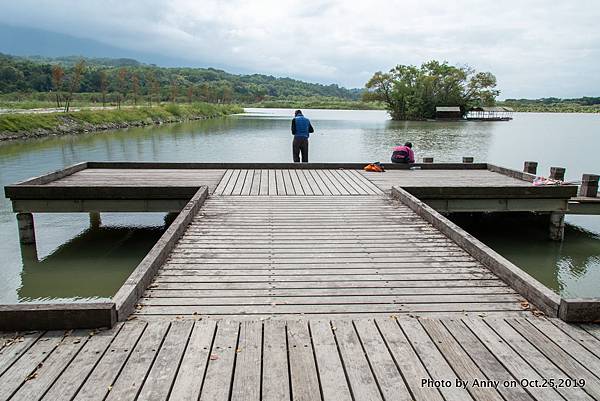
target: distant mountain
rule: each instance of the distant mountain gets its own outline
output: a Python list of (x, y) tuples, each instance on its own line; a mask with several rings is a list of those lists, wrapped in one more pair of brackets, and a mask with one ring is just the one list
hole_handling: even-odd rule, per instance
[(20, 56), (32, 56), (53, 57), (65, 55), (74, 55), (95, 58), (127, 58), (139, 60), (146, 63), (152, 63), (164, 66), (173, 66), (190, 65), (190, 60), (166, 57), (159, 54), (152, 54), (124, 49), (102, 43), (98, 41), (37, 29), (0, 24), (0, 53), (10, 54)]

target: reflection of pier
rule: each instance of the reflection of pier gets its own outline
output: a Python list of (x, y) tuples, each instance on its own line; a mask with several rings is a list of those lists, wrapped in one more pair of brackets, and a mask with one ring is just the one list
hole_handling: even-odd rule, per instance
[[(16, 211), (30, 217), (32, 212), (73, 211), (100, 212), (119, 209), (180, 212), (109, 303), (0, 307), (3, 327), (90, 327), (116, 324), (114, 328), (92, 334), (82, 329), (64, 336), (62, 332), (28, 332), (18, 341), (0, 342), (0, 399), (58, 399), (108, 399), (293, 400), (414, 399), (418, 400), (587, 399), (600, 397), (600, 379), (593, 373), (600, 370), (600, 326), (580, 326), (559, 321), (598, 319), (597, 301), (564, 300), (437, 212), (478, 211), (500, 212), (533, 211), (548, 215), (554, 237), (560, 239), (569, 201), (578, 189), (573, 185), (536, 187), (531, 184), (533, 175), (467, 160), (462, 164), (419, 164), (417, 171), (394, 165), (385, 173), (365, 173), (356, 164), (192, 164), (88, 163), (6, 188)], [(438, 386), (434, 380), (496, 379), (516, 384), (489, 388)], [(557, 376), (579, 381), (580, 387), (532, 389), (528, 381)], [(22, 238), (33, 239), (33, 219), (20, 217)]]
[[(21, 276), (22, 284), (18, 291), (19, 298), (23, 300), (72, 298), (89, 299), (102, 298), (110, 299), (131, 272), (131, 269), (124, 266), (135, 266), (143, 257), (161, 235), (161, 230), (156, 228), (140, 228), (91, 226), (90, 228), (61, 246), (42, 260), (38, 260), (35, 245), (22, 245), (23, 270)], [(77, 287), (73, 287), (73, 282), (79, 283)], [(99, 223), (96, 219), (91, 223)]]

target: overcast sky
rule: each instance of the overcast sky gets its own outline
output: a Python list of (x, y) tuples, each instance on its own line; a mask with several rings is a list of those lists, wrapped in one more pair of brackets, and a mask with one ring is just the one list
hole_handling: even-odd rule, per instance
[(418, 64), (431, 59), (446, 60), (453, 64), (467, 64), (479, 70), (490, 71), (497, 76), (501, 97), (561, 97), (600, 96), (600, 1), (505, 0), (501, 1), (466, 0), (438, 1), (429, 0), (389, 1), (379, 0), (347, 1), (335, 0), (106, 0), (101, 1), (81, 0), (0, 0), (0, 22), (18, 26), (33, 27), (95, 40), (118, 47), (189, 60), (189, 66), (229, 66), (231, 70), (287, 76), (322, 83), (335, 83), (348, 87), (362, 87), (375, 71), (389, 69), (397, 64)]

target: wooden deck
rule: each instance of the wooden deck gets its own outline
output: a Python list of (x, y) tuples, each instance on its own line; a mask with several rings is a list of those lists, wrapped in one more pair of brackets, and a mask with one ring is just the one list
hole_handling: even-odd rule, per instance
[[(377, 319), (260, 321), (213, 320), (127, 321), (109, 330), (64, 332), (60, 331), (5, 334), (0, 341), (0, 400), (132, 400), (281, 401), (290, 400), (340, 401), (353, 400), (481, 401), (524, 400), (552, 401), (600, 399), (600, 325), (568, 325), (556, 319), (536, 318), (467, 318), (427, 319), (382, 317)], [(456, 386), (459, 379), (467, 385)]]
[(403, 204), (386, 196), (373, 195), (369, 196), (214, 196), (208, 199), (201, 210), (194, 218), (162, 267), (137, 307), (136, 314), (150, 318), (200, 315), (218, 317), (270, 316), (288, 318), (292, 316), (377, 314), (403, 313), (408, 314), (523, 313), (523, 298), (461, 248)]

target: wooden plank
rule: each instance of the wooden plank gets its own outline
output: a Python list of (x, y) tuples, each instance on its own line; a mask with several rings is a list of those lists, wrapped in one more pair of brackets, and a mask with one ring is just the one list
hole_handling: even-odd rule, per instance
[(249, 171), (245, 169), (240, 171), (239, 175), (234, 187), (233, 188), (231, 195), (241, 195), (243, 189), (245, 184), (246, 184), (247, 176)]
[(287, 195), (286, 188), (283, 177), (283, 171), (281, 170), (275, 170), (275, 175), (276, 187), (277, 195)]
[(240, 177), (241, 170), (232, 170), (232, 174), (227, 184), (223, 190), (223, 195), (232, 195), (234, 189), (238, 180)]
[(33, 378), (37, 370), (43, 367), (43, 363), (46, 359), (55, 349), (63, 339), (64, 331), (51, 331), (46, 333), (40, 338), (12, 365), (10, 369), (3, 374), (0, 378), (1, 385), (0, 388), (0, 399), (4, 400), (10, 398), (28, 378)]
[[(78, 330), (72, 333), (67, 332), (62, 340), (43, 362), (39, 364), (34, 373), (29, 375), (23, 384), (12, 397), (12, 399), (19, 400), (35, 400), (40, 399), (83, 346), (89, 337), (88, 332), (83, 330)], [(5, 382), (0, 377), (0, 382)]]
[(398, 401), (409, 401), (413, 399), (405, 383), (405, 382), (387, 348), (373, 320), (362, 319), (354, 321), (355, 328), (369, 363), (384, 399), (387, 401), (397, 400)]
[[(422, 361), (434, 380), (450, 380), (452, 383), (456, 383), (457, 376), (449, 365), (444, 357), (429, 337), (417, 319), (410, 319), (402, 318), (397, 321)], [(443, 386), (439, 390), (447, 401), (454, 400), (458, 401), (472, 399), (469, 393), (463, 388), (456, 386), (447, 387)]]
[(355, 170), (348, 170), (349, 173), (355, 176), (357, 180), (359, 180), (372, 190), (374, 194), (382, 195), (384, 193), (379, 187), (369, 180), (366, 176), (362, 175), (359, 171)]
[(105, 400), (120, 400), (128, 398), (132, 395), (137, 397), (158, 352), (170, 326), (168, 322), (151, 322), (148, 325), (123, 368), (123, 370), (114, 383), (111, 390)]
[(214, 194), (219, 195), (223, 195), (226, 187), (234, 172), (234, 170), (228, 169), (223, 176), (216, 187), (214, 191)]
[[(350, 189), (345, 186), (342, 181), (339, 180), (336, 173), (335, 174), (335, 170), (324, 170), (323, 172), (324, 174), (329, 180), (332, 186), (333, 187), (338, 191), (339, 191), (341, 195), (349, 195), (351, 194)], [(333, 193), (333, 188), (331, 189)]]
[(287, 337), (292, 401), (321, 401), (321, 396), (319, 383), (312, 345), (307, 324), (305, 321), (290, 321), (287, 325)]
[(294, 187), (295, 191), (295, 195), (307, 195), (307, 194), (304, 189), (302, 184), (299, 179), (297, 172), (297, 170), (293, 169), (291, 170), (287, 170), (290, 176), (290, 178)]
[(116, 336), (109, 348), (92, 371), (74, 399), (77, 400), (103, 400), (111, 389), (121, 370), (138, 341), (146, 326), (143, 322), (132, 321), (126, 323)]
[(268, 194), (270, 196), (278, 195), (277, 185), (276, 176), (276, 171), (272, 170), (267, 170), (268, 176), (268, 185), (269, 189)]
[(587, 331), (580, 327), (573, 324), (569, 324), (559, 319), (555, 318), (550, 318), (546, 320), (548, 320), (555, 325), (580, 344), (588, 350), (598, 357), (600, 357), (600, 343), (599, 339), (595, 337)]
[(560, 329), (545, 319), (530, 319), (530, 323), (534, 325), (540, 332), (544, 334), (557, 345), (583, 365), (594, 370), (595, 375), (600, 377), (600, 359), (595, 355)]
[(410, 391), (415, 400), (420, 401), (444, 401), (438, 389), (434, 386), (424, 386), (422, 380), (432, 379), (408, 340), (394, 319), (376, 319), (376, 324), (396, 365), (403, 376)]
[(319, 187), (310, 170), (297, 170), (298, 175), (301, 179), (305, 180), (306, 184), (310, 190), (311, 194), (314, 195), (323, 195), (323, 193)]
[(332, 322), (339, 350), (353, 395), (360, 400), (383, 400), (380, 392), (372, 372), (353, 325), (351, 321), (345, 320), (340, 320)]
[(171, 387), (174, 381), (193, 326), (193, 321), (173, 321), (171, 326), (163, 342), (146, 380), (139, 394), (139, 398), (143, 400), (167, 400)]
[(12, 334), (3, 340), (3, 346), (0, 350), (0, 376), (4, 373), (45, 333), (42, 331), (38, 331), (36, 332), (31, 332), (22, 334), (18, 333)]
[(102, 358), (112, 342), (123, 326), (120, 322), (116, 326), (109, 330), (92, 331), (89, 333), (90, 337), (83, 346), (83, 348), (69, 364), (45, 395), (43, 400), (50, 401), (68, 401), (72, 400), (79, 389), (89, 375), (95, 368), (98, 361)]
[(486, 401), (490, 400), (502, 401), (503, 399), (497, 389), (475, 385), (475, 383), (486, 383), (488, 379), (475, 363), (471, 359), (467, 353), (462, 349), (460, 345), (452, 336), (440, 321), (431, 319), (420, 319), (419, 321), (441, 353), (457, 375), (464, 383), (469, 383), (465, 386), (475, 400), (479, 400)]
[[(542, 382), (543, 378), (515, 351), (500, 337), (481, 319), (470, 318), (463, 320), (465, 324), (503, 365), (518, 380), (525, 378), (529, 380), (538, 380)], [(552, 400), (564, 400), (554, 389), (548, 387), (530, 386), (527, 391), (539, 401)]]
[(245, 321), (240, 324), (239, 340), (236, 351), (237, 355), (231, 395), (230, 401), (261, 401), (261, 396), (262, 344), (262, 321)]
[(225, 401), (229, 400), (233, 377), (239, 329), (239, 323), (232, 321), (221, 321), (218, 325), (202, 388), (199, 401)]
[(323, 401), (348, 401), (353, 400), (348, 384), (343, 366), (340, 357), (330, 322), (323, 320), (318, 320), (309, 322), (310, 332), (314, 349), (315, 359), (322, 391)]
[(270, 186), (269, 179), (269, 170), (264, 169), (260, 169), (260, 182), (259, 195), (269, 195), (269, 184)]
[(283, 401), (290, 400), (290, 384), (286, 329), (285, 322), (281, 321), (276, 321), (268, 320), (264, 322), (264, 345), (263, 360), (262, 391), (263, 401)]
[(363, 189), (360, 185), (348, 176), (344, 170), (337, 170), (335, 171), (337, 179), (341, 182), (348, 188), (351, 194), (356, 195), (365, 195), (370, 194)]
[(317, 170), (307, 170), (306, 172), (313, 178), (319, 189), (323, 196), (324, 195), (332, 195), (331, 191), (328, 187), (324, 180), (321, 176)]
[(255, 170), (247, 170), (247, 174), (242, 188), (240, 194), (242, 195), (246, 195), (246, 196), (251, 194), (251, 191), (254, 186), (254, 184)]
[(304, 170), (294, 170), (294, 171), (297, 175), (304, 192), (305, 195), (315, 195), (315, 193), (312, 188), (304, 172)]
[(205, 321), (196, 322), (192, 332), (180, 366), (169, 399), (181, 401), (197, 401), (199, 398), (206, 370), (210, 355), (216, 328), (216, 321)]
[(286, 195), (299, 195), (304, 193), (298, 192), (302, 190), (300, 188), (296, 189), (293, 182), (290, 174), (290, 170), (286, 169), (282, 171), (282, 175), (284, 183), (286, 190)]
[(582, 378), (586, 380), (585, 392), (580, 388), (557, 386), (556, 390), (566, 399), (591, 400), (593, 399), (585, 393), (586, 391), (597, 400), (600, 393), (600, 381), (575, 361), (570, 358), (565, 352), (548, 340), (532, 326), (524, 320), (517, 319), (501, 320), (486, 320), (489, 326), (519, 353), (542, 377), (558, 379), (568, 377), (576, 380)]
[(256, 169), (255, 171), (254, 169), (252, 184), (249, 194), (250, 195), (258, 195), (260, 194), (261, 180), (261, 170)]
[(370, 186), (366, 184), (366, 180), (361, 177), (360, 178), (355, 175), (349, 170), (340, 170), (340, 174), (343, 175), (346, 180), (347, 181), (353, 184), (354, 187), (358, 190), (359, 194), (372, 195), (379, 194), (382, 192), (373, 190)]
[(325, 170), (317, 170), (319, 176), (327, 187), (328, 192), (331, 192), (332, 195), (348, 195), (349, 193), (342, 188), (340, 188), (338, 183), (330, 177), (329, 171)]
[[(499, 383), (510, 382), (516, 380), (516, 376), (512, 376), (511, 374), (478, 339), (463, 323), (460, 319), (455, 320), (446, 318), (441, 321), (454, 338), (461, 346), (463, 350), (467, 353), (489, 380), (494, 380)], [(532, 401), (533, 399), (522, 386), (509, 386), (499, 385), (498, 390), (503, 395), (506, 400)]]

